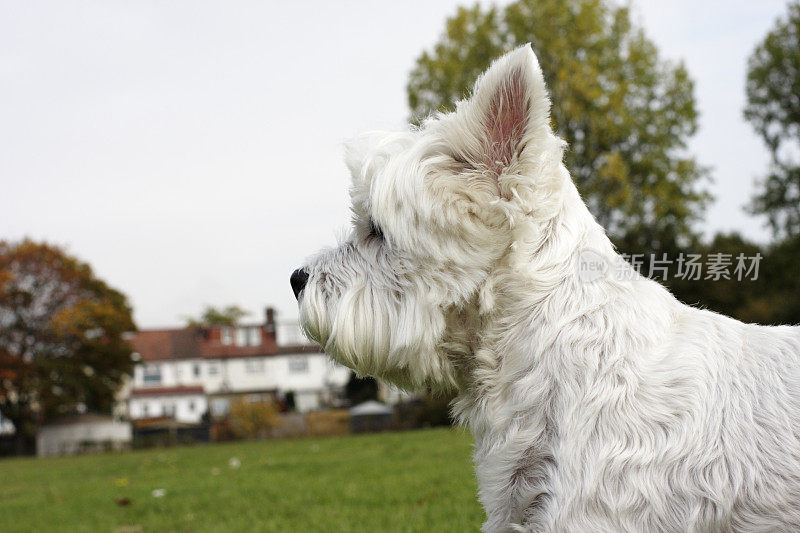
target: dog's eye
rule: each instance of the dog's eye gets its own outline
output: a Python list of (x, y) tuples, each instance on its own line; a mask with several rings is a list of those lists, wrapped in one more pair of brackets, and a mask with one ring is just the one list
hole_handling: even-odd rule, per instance
[(383, 240), (385, 238), (381, 229), (374, 221), (370, 221), (370, 236)]

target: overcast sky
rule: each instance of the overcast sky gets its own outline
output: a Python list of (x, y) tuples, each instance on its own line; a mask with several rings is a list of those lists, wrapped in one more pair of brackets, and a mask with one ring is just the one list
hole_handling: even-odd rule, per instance
[[(183, 315), (199, 313), (204, 304), (241, 304), (260, 320), (265, 305), (276, 305), (283, 320), (297, 317), (288, 274), (318, 247), (334, 244), (337, 231), (348, 223), (347, 173), (342, 160), (342, 141), (366, 129), (402, 129), (408, 114), (405, 96), (406, 77), (419, 53), (433, 44), (460, 2), (440, 0), (393, 2), (105, 1), (0, 1), (0, 239), (33, 238), (63, 245), (131, 299), (139, 327), (178, 325)], [(690, 146), (702, 163), (713, 167), (715, 203), (709, 211), (704, 231), (737, 230), (754, 239), (766, 240), (763, 222), (741, 211), (767, 161), (767, 152), (742, 118), (746, 58), (785, 7), (785, 1), (712, 1), (655, 0), (635, 2), (635, 17), (667, 58), (684, 60), (696, 85), (702, 127)]]

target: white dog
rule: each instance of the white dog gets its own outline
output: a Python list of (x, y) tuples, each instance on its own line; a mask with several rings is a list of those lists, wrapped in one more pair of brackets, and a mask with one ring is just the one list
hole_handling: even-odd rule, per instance
[(800, 328), (751, 326), (717, 314), (683, 305), (659, 284), (633, 273), (624, 280), (602, 275), (588, 283), (577, 267), (585, 250), (606, 258), (614, 269), (628, 269), (582, 201), (561, 160), (565, 144), (550, 131), (548, 97), (539, 64), (528, 45), (497, 60), (476, 84), (472, 98), (460, 102), (455, 112), (432, 117), (418, 131), (364, 136), (348, 148), (347, 162), (352, 173), (353, 232), (338, 248), (321, 252), (292, 276), (304, 328), (334, 359), (358, 371), (409, 388), (457, 388), (454, 414), (473, 431), (480, 499), (487, 512), (484, 531), (800, 531)]

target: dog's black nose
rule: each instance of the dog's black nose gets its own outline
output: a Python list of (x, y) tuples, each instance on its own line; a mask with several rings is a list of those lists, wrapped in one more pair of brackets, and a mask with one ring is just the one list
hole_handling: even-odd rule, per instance
[(309, 277), (309, 275), (303, 268), (295, 270), (290, 277), (290, 283), (293, 291), (296, 298), (299, 298), (299, 294), (305, 287)]

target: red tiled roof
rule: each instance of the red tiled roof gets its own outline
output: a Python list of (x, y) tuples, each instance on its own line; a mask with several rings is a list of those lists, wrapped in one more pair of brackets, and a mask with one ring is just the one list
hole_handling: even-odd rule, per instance
[(267, 356), (275, 355), (278, 352), (274, 340), (270, 342), (265, 342), (258, 346), (244, 346), (213, 344), (202, 344), (200, 350), (201, 356), (206, 359), (222, 359), (244, 357)]
[(139, 353), (144, 361), (167, 359), (199, 358), (199, 342), (201, 335), (200, 331), (194, 328), (184, 328), (186, 329), (163, 330), (143, 330), (136, 333), (131, 342), (135, 351)]
[(275, 340), (274, 331), (269, 328), (262, 327), (262, 341), (260, 345), (252, 346), (240, 346), (233, 344), (222, 344), (220, 337), (221, 327), (199, 328), (190, 327), (181, 329), (143, 330), (136, 333), (131, 342), (135, 351), (141, 355), (142, 362), (173, 359), (220, 359), (276, 355), (279, 352)]
[(278, 354), (291, 354), (314, 353), (322, 353), (323, 351), (321, 347), (317, 344), (298, 344), (296, 345), (290, 345), (280, 346), (276, 349)]
[(201, 394), (205, 393), (203, 386), (174, 386), (172, 387), (157, 387), (133, 389), (130, 394), (131, 397), (156, 396), (192, 395)]

